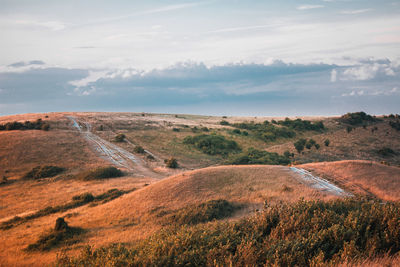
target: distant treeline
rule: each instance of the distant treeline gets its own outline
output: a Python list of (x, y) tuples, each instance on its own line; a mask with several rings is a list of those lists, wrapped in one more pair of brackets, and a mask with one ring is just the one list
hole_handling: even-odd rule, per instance
[(42, 119), (36, 119), (38, 120), (32, 122), (30, 121), (26, 121), (22, 123), (17, 121), (9, 122), (8, 122), (4, 124), (0, 124), (0, 131), (22, 130), (43, 130), (47, 131), (50, 129), (50, 125), (47, 123), (42, 121)]
[[(252, 132), (255, 137), (264, 141), (274, 141), (278, 138), (292, 138), (296, 136), (296, 131), (321, 131), (325, 129), (325, 127), (322, 121), (313, 122), (306, 120), (299, 119), (293, 120), (287, 118), (284, 120), (278, 121), (272, 120), (271, 122), (265, 121), (262, 123), (247, 122), (237, 123), (232, 124), (231, 126), (240, 129), (244, 129)], [(226, 125), (225, 120), (220, 124)]]

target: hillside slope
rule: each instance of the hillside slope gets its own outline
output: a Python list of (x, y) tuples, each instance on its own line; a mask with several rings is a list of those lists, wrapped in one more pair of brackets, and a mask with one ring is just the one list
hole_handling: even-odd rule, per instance
[(373, 196), (386, 201), (400, 201), (400, 167), (389, 166), (369, 161), (363, 161), (349, 160), (347, 161), (312, 163), (301, 165), (299, 166), (313, 172), (320, 176), (324, 177), (357, 194)]

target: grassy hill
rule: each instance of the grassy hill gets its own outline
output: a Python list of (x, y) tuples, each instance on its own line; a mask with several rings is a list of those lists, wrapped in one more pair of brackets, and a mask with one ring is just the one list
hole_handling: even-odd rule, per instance
[[(4, 178), (0, 186), (0, 227), (8, 221), (10, 226), (0, 228), (0, 265), (41, 265), (53, 262), (60, 251), (75, 256), (88, 244), (100, 247), (122, 242), (128, 248), (157, 239), (160, 233), (169, 232), (165, 238), (172, 242), (172, 236), (199, 230), (209, 233), (228, 223), (229, 227), (249, 227), (243, 221), (265, 212), (265, 207), (298, 207), (300, 200), (343, 201), (338, 197), (311, 187), (292, 172), (288, 166), (256, 165), (237, 166), (225, 165), (229, 162), (241, 162), (235, 158), (261, 155), (256, 162), (274, 162), (274, 158), (294, 164), (311, 172), (358, 196), (364, 196), (376, 202), (395, 202), (399, 201), (400, 145), (399, 131), (394, 126), (398, 120), (395, 116), (378, 118), (348, 114), (341, 118), (313, 118), (219, 117), (183, 115), (136, 113), (51, 113), (47, 114), (30, 114), (0, 117), (0, 125), (16, 122), (36, 121), (40, 119), (49, 125), (49, 129), (0, 130), (0, 178)], [(110, 166), (114, 163), (101, 155), (96, 147), (85, 138), (66, 116), (74, 116), (83, 132), (89, 129), (95, 135), (116, 147), (111, 153), (118, 153), (119, 148), (132, 154), (146, 173), (118, 166), (122, 171), (123, 177), (95, 179), (86, 181), (79, 178), (100, 166)], [(25, 248), (37, 241), (52, 229), (58, 217), (63, 217), (73, 229), (82, 229), (78, 237), (60, 243), (48, 251), (26, 251)], [(33, 170), (43, 170), (44, 166), (53, 166), (62, 168), (53, 176), (27, 179), (27, 173)], [(296, 151), (294, 143), (301, 139), (313, 139), (316, 143), (300, 152)], [(179, 168), (175, 169), (167, 168), (163, 159), (177, 158)], [(115, 138), (119, 134), (125, 134), (123, 141), (118, 143)], [(349, 209), (357, 209), (357, 204), (346, 203), (337, 205), (350, 205)], [(379, 262), (373, 257), (361, 255), (370, 262)], [(277, 152), (278, 156), (272, 156), (264, 151)], [(391, 258), (385, 257), (381, 262), (391, 262)], [(329, 146), (324, 144), (329, 138)]]

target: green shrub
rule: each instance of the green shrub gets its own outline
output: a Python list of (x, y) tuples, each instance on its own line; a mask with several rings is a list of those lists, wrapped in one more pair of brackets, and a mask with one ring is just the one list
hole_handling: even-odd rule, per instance
[(390, 121), (389, 124), (392, 128), (398, 130), (396, 131), (400, 131), (400, 121), (397, 121), (393, 122), (395, 121)]
[(325, 139), (324, 141), (324, 145), (328, 147), (330, 143), (330, 140), (329, 139)]
[(117, 142), (124, 142), (126, 137), (126, 135), (121, 133), (119, 134), (117, 134), (114, 139), (116, 143)]
[(136, 147), (135, 145), (134, 152), (137, 153), (144, 154), (145, 152), (144, 148), (138, 145)]
[(339, 120), (340, 122), (352, 125), (359, 125), (367, 123), (372, 123), (377, 121), (379, 120), (375, 118), (370, 115), (369, 115), (364, 112), (355, 112), (353, 113), (348, 113), (340, 117)]
[(23, 177), (25, 179), (37, 179), (53, 177), (65, 171), (65, 168), (54, 166), (47, 165), (45, 166), (39, 166), (35, 167), (30, 171), (26, 173)]
[(320, 145), (316, 143), (315, 145), (314, 145), (317, 150), (319, 150), (320, 146)]
[(240, 154), (233, 157), (226, 162), (227, 164), (240, 165), (262, 164), (271, 165), (286, 165), (290, 164), (290, 161), (289, 156), (282, 156), (274, 152), (262, 151), (253, 148), (249, 148), (247, 152), (243, 153)]
[(180, 132), (180, 129), (178, 128), (173, 128), (172, 131), (176, 132)]
[[(292, 138), (296, 136), (295, 130), (289, 128), (285, 126), (278, 127), (271, 124), (267, 120), (263, 123), (245, 122), (232, 124), (232, 126), (236, 128), (241, 129), (252, 131), (255, 137), (262, 140), (266, 142), (274, 141), (278, 138)], [(248, 131), (243, 131), (242, 134), (244, 135), (248, 135)]]
[(306, 139), (300, 139), (294, 143), (294, 146), (298, 153), (300, 153), (304, 150), (305, 144), (306, 146), (307, 141)]
[(388, 147), (384, 147), (380, 149), (376, 152), (380, 155), (385, 157), (394, 156), (397, 154), (395, 151)]
[(92, 170), (86, 171), (78, 175), (77, 177), (82, 180), (93, 180), (110, 178), (114, 178), (123, 176), (123, 172), (120, 170), (114, 167), (110, 166), (111, 167), (100, 167)]
[(298, 119), (292, 120), (288, 118), (286, 118), (286, 119), (282, 121), (278, 121), (277, 124), (285, 126), (291, 129), (297, 130), (300, 131), (319, 131), (325, 129), (324, 125), (322, 121), (319, 121), (314, 123), (310, 121), (306, 120)]
[(171, 168), (178, 168), (178, 163), (177, 159), (176, 159), (172, 157), (168, 159), (163, 160), (165, 161), (164, 162), (166, 165), (166, 167)]
[(193, 145), (198, 149), (207, 154), (212, 155), (227, 155), (230, 153), (235, 153), (241, 150), (238, 144), (234, 141), (225, 139), (225, 137), (220, 135), (198, 135), (193, 137), (188, 135), (183, 141), (184, 144), (188, 144)]
[(227, 126), (225, 125), (229, 125), (231, 124), (227, 121), (225, 120), (221, 120), (223, 121), (220, 121), (220, 125)]
[(14, 130), (43, 130), (47, 131), (50, 129), (50, 125), (47, 123), (45, 123), (41, 120), (43, 119), (37, 119), (37, 120), (33, 122), (29, 121), (26, 121), (23, 123), (15, 121), (13, 122), (9, 122), (4, 124), (0, 124), (0, 131), (5, 130), (9, 131)]

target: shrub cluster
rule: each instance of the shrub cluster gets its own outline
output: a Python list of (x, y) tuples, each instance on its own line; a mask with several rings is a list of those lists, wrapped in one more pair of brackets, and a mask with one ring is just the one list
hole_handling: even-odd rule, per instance
[(235, 156), (227, 161), (227, 164), (240, 165), (262, 164), (271, 165), (287, 165), (291, 162), (290, 158), (291, 154), (289, 152), (282, 156), (277, 153), (273, 152), (263, 151), (252, 148), (250, 148), (247, 152), (239, 154), (240, 155)]
[(178, 163), (177, 159), (173, 158), (172, 156), (171, 158), (167, 159), (164, 160), (164, 162), (166, 165), (166, 167), (171, 168), (173, 169), (178, 168)]
[(4, 124), (0, 124), (0, 131), (23, 130), (42, 130), (47, 131), (51, 128), (49, 124), (42, 121), (42, 119), (37, 119), (37, 120), (33, 122), (29, 121), (26, 121), (23, 123), (15, 121), (13, 122), (9, 122)]
[(47, 165), (45, 166), (39, 166), (35, 167), (30, 171), (26, 173), (23, 177), (23, 179), (37, 179), (53, 177), (59, 174), (64, 171), (65, 171), (65, 168), (54, 166)]
[(207, 135), (203, 134), (203, 135), (192, 136), (188, 136), (184, 138), (183, 143), (193, 145), (198, 149), (207, 154), (212, 155), (227, 155), (230, 153), (235, 153), (240, 151), (241, 149), (235, 141), (231, 140), (227, 140), (224, 136), (218, 135)]
[(58, 259), (58, 264), (64, 266), (245, 266), (319, 266), (336, 265), (347, 260), (360, 259), (385, 255), (394, 255), (400, 251), (400, 204), (371, 202), (366, 200), (347, 199), (327, 202), (317, 201), (303, 201), (293, 204), (283, 204), (266, 208), (264, 212), (257, 214), (252, 218), (242, 220), (238, 222), (220, 222), (177, 227), (164, 230), (145, 240), (137, 243), (131, 248), (127, 248), (122, 245), (116, 245), (95, 249), (84, 249), (81, 255), (76, 258), (63, 257)]
[(77, 175), (77, 178), (83, 180), (93, 180), (110, 178), (114, 178), (123, 176), (123, 172), (115, 167), (110, 166), (108, 167), (101, 167), (91, 170), (83, 172)]
[(378, 150), (377, 151), (378, 154), (384, 157), (386, 157), (395, 156), (397, 153), (395, 151), (388, 147), (384, 147)]
[(124, 142), (126, 137), (125, 134), (119, 133), (121, 134), (117, 134), (114, 139), (116, 143), (117, 142)]
[(248, 130), (252, 132), (255, 137), (262, 140), (266, 142), (270, 141), (274, 141), (278, 138), (292, 138), (296, 136), (296, 132), (293, 130), (285, 126), (282, 126), (278, 127), (271, 124), (267, 121), (263, 122), (265, 123), (256, 123), (252, 122), (246, 123), (244, 122), (240, 123), (236, 123), (232, 125), (234, 127), (240, 129)]
[(297, 119), (293, 120), (292, 120), (288, 118), (284, 118), (286, 119), (282, 121), (278, 121), (277, 124), (285, 126), (291, 129), (297, 130), (300, 131), (318, 131), (326, 129), (322, 121), (319, 121), (314, 123), (308, 120)]
[(400, 131), (400, 121), (390, 121), (389, 124), (392, 128), (398, 130), (396, 131)]
[(61, 245), (71, 245), (78, 242), (80, 240), (76, 237), (84, 232), (83, 229), (76, 227), (71, 227), (65, 222), (63, 218), (57, 218), (55, 228), (45, 233), (34, 243), (29, 245), (26, 249), (28, 251), (48, 251), (52, 249)]
[(379, 120), (375, 118), (370, 115), (369, 115), (364, 112), (355, 112), (353, 113), (348, 113), (340, 117), (339, 120), (340, 122), (352, 125), (359, 125), (367, 123), (370, 123), (378, 121)]

